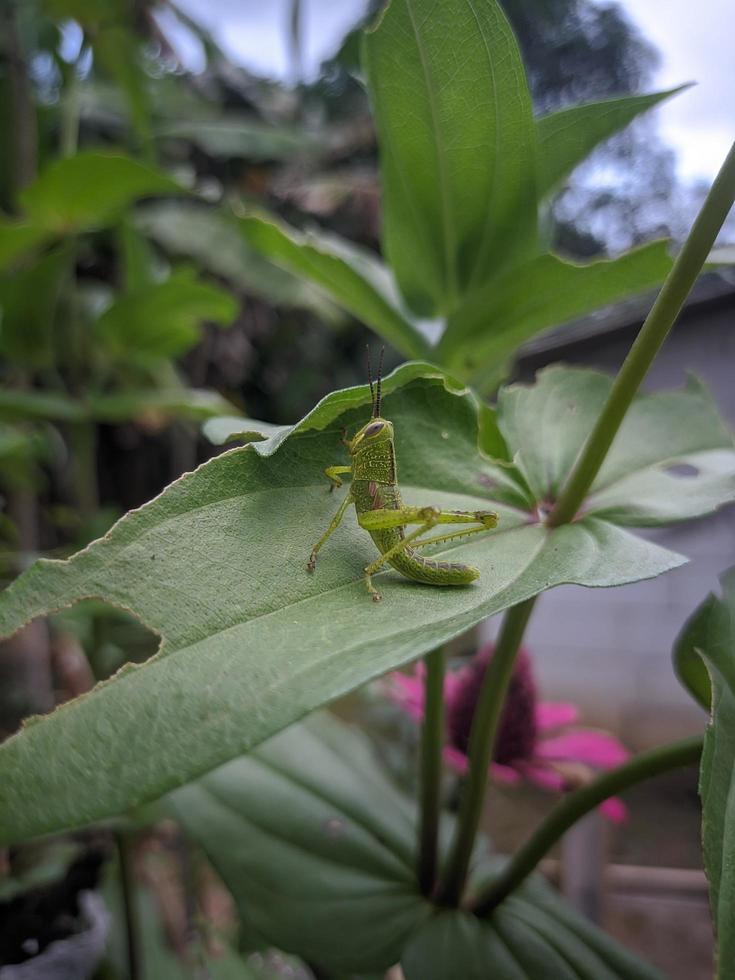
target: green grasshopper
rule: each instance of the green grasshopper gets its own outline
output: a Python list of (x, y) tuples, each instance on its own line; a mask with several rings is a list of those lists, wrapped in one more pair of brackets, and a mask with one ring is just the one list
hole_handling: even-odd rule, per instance
[[(354, 503), (359, 525), (369, 532), (381, 555), (364, 569), (367, 588), (374, 601), (379, 601), (381, 596), (372, 584), (372, 577), (382, 566), (389, 564), (407, 578), (426, 584), (441, 586), (466, 585), (478, 578), (481, 572), (476, 567), (458, 562), (440, 561), (418, 555), (418, 549), (484, 531), (498, 525), (498, 515), (492, 511), (446, 511), (433, 506), (403, 506), (397, 482), (393, 424), (381, 416), (381, 379), (383, 355), (381, 350), (377, 381), (374, 389), (368, 351), (368, 372), (372, 406), (371, 420), (349, 440), (343, 432), (343, 443), (352, 457), (352, 466), (337, 465), (326, 468), (324, 472), (330, 483), (330, 492), (342, 486), (341, 475), (352, 474), (350, 489), (327, 529), (312, 550), (307, 566), (309, 573), (314, 571), (318, 552), (339, 525), (350, 503)], [(441, 524), (480, 525), (419, 540), (422, 535)], [(419, 526), (406, 534), (407, 525)]]

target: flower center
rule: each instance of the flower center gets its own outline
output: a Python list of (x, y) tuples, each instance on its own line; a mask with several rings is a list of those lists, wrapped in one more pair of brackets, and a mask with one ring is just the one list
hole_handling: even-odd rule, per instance
[[(522, 649), (518, 656), (503, 709), (493, 754), (493, 762), (506, 765), (533, 757), (537, 737), (536, 710), (537, 693), (530, 658)], [(479, 651), (468, 666), (462, 669), (462, 677), (447, 708), (448, 735), (452, 745), (464, 753), (468, 751), (470, 733), (482, 683), (492, 655), (492, 648), (486, 648)]]

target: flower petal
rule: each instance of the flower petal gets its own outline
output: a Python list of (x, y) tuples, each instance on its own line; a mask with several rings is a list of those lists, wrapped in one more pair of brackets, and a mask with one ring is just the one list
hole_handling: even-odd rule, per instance
[(539, 731), (543, 731), (562, 727), (573, 723), (578, 719), (579, 709), (574, 703), (542, 702), (536, 706), (536, 723)]
[(612, 823), (619, 824), (624, 823), (628, 817), (628, 810), (625, 804), (617, 797), (611, 797), (603, 802), (599, 808), (604, 817)]
[(454, 747), (447, 744), (443, 750), (443, 757), (446, 763), (459, 774), (464, 774), (468, 771), (469, 763), (467, 755)]
[(563, 775), (557, 772), (552, 768), (542, 764), (536, 765), (528, 764), (523, 766), (522, 772), (528, 781), (543, 789), (553, 792), (562, 792), (566, 790), (567, 784)]
[(422, 721), (424, 714), (424, 694), (423, 663), (416, 665), (412, 674), (405, 674), (401, 672), (393, 672), (385, 679), (384, 689), (387, 696), (415, 721)]
[(536, 749), (536, 757), (548, 760), (579, 762), (585, 763), (595, 768), (606, 769), (615, 767), (626, 761), (630, 754), (618, 739), (607, 733), (589, 729), (579, 729), (540, 741)]
[(491, 774), (496, 783), (504, 785), (517, 785), (523, 781), (522, 775), (514, 768), (510, 766), (496, 763), (491, 763)]

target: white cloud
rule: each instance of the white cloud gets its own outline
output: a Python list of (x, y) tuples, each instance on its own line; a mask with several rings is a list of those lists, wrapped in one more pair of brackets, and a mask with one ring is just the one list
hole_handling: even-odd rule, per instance
[[(288, 36), (291, 0), (177, 0), (180, 7), (209, 30), (223, 50), (237, 62), (264, 76), (293, 82), (293, 67), (290, 63)], [(356, 22), (365, 8), (365, 0), (340, 0), (339, 4), (331, 0), (302, 0), (303, 70), (307, 79), (313, 79), (322, 60), (334, 52), (345, 34)]]
[(630, 18), (660, 51), (662, 62), (655, 80), (656, 88), (668, 88), (687, 81), (696, 81), (694, 87), (666, 103), (657, 110), (661, 135), (677, 152), (679, 173), (683, 179), (713, 178), (735, 138), (735, 75), (732, 50), (735, 33), (735, 4), (730, 0), (702, 0), (695, 4), (688, 0), (620, 0)]

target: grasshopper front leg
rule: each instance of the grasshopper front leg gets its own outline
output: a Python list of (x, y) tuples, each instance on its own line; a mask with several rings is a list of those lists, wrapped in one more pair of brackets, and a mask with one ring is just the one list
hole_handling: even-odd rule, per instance
[(310, 573), (314, 571), (318, 552), (332, 533), (340, 524), (347, 508), (352, 501), (352, 495), (348, 493), (339, 508), (326, 531), (312, 549), (309, 560), (307, 564), (307, 569)]
[(325, 475), (330, 481), (330, 492), (342, 486), (343, 482), (340, 478), (339, 474), (352, 474), (352, 466), (336, 465), (328, 467), (324, 470)]

